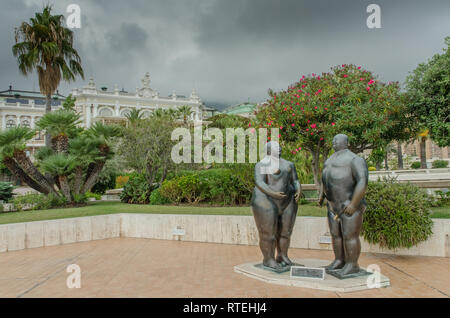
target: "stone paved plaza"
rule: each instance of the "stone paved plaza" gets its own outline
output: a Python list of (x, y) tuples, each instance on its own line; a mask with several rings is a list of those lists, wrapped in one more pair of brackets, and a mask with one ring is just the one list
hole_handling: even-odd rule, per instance
[[(260, 252), (258, 246), (251, 246), (127, 238), (110, 239), (9, 252), (0, 254), (0, 297), (223, 297), (227, 298), (240, 297), (272, 297), (276, 298), (299, 297), (450, 297), (450, 258), (402, 256), (362, 253), (359, 263), (365, 267), (371, 264), (379, 264), (382, 273), (390, 278), (392, 287), (347, 293), (339, 293), (294, 287), (288, 287), (269, 284), (235, 273), (232, 268), (237, 264), (261, 260)], [(333, 256), (332, 251), (290, 249), (291, 258), (313, 258), (331, 260)], [(81, 289), (69, 289), (66, 285), (67, 277), (71, 274), (66, 272), (67, 265), (76, 263), (81, 267)]]

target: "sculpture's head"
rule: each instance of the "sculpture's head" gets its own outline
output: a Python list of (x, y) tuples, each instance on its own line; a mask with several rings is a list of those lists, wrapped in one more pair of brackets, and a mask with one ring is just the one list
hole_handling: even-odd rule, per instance
[(339, 134), (334, 137), (332, 142), (333, 148), (336, 152), (337, 151), (345, 149), (348, 149), (348, 136), (344, 134)]
[(265, 144), (265, 154), (266, 152), (268, 156), (272, 156), (278, 158), (282, 157), (281, 156), (282, 149), (278, 142), (272, 141)]

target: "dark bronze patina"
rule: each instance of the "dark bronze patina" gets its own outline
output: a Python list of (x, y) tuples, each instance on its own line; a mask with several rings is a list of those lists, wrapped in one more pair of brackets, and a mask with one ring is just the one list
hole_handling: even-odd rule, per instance
[(328, 220), (335, 259), (331, 264), (326, 267), (327, 272), (339, 278), (353, 277), (367, 273), (359, 268), (358, 261), (360, 255), (361, 247), (359, 236), (362, 226), (363, 216), (366, 206), (364, 198), (368, 183), (368, 168), (365, 160), (352, 152), (348, 148), (348, 137), (343, 134), (337, 134), (333, 140), (333, 147), (335, 151), (325, 162), (322, 175), (322, 194), (318, 202), (322, 206), (324, 199), (327, 198)]
[[(288, 257), (288, 251), (291, 235), (297, 214), (298, 204), (298, 200), (301, 194), (301, 187), (297, 175), (295, 165), (291, 162), (281, 158), (281, 146), (276, 142), (270, 142), (266, 144), (266, 150), (267, 156), (255, 165), (255, 181), (256, 185), (252, 195), (251, 205), (256, 224), (258, 229), (260, 241), (260, 246), (263, 256), (263, 266), (268, 269), (278, 272), (284, 271), (294, 264)], [(273, 168), (273, 162), (278, 162), (278, 168)], [(275, 248), (277, 251), (277, 256), (275, 259)]]

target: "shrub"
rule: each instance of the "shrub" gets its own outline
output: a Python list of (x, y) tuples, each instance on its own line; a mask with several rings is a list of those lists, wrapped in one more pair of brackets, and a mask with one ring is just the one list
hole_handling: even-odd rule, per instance
[(415, 161), (417, 162), (413, 162), (411, 165), (411, 168), (414, 169), (419, 169), (421, 167), (421, 163), (419, 161)]
[(99, 177), (99, 181), (94, 185), (91, 191), (93, 193), (99, 194), (103, 194), (109, 189), (114, 189), (116, 184), (116, 175), (113, 173), (109, 174), (107, 174)]
[(125, 184), (122, 192), (120, 196), (121, 201), (126, 203), (137, 204), (148, 204), (150, 201), (150, 195), (152, 190), (146, 179), (144, 175), (135, 173), (130, 176), (129, 181)]
[(48, 209), (58, 207), (64, 206), (67, 202), (65, 198), (61, 197), (51, 194), (46, 195), (38, 193), (30, 193), (24, 195), (16, 196), (12, 201), (15, 207), (18, 211), (22, 211), (23, 209), (40, 210)]
[(4, 200), (2, 201), (7, 202), (13, 197), (14, 194), (13, 193), (14, 186), (9, 182), (0, 182), (0, 200)]
[(249, 202), (251, 195), (251, 191), (253, 187), (249, 188), (252, 182), (243, 178), (229, 169), (211, 169), (202, 171), (187, 171), (183, 172), (169, 180), (165, 180), (162, 185), (160, 190), (161, 195), (173, 202), (178, 203), (184, 202), (187, 203), (196, 203), (203, 202), (226, 205), (237, 204), (245, 204)]
[(123, 188), (125, 184), (129, 181), (129, 176), (118, 176), (117, 175), (116, 180), (115, 188)]
[(88, 192), (87, 193), (86, 191), (85, 196), (86, 199), (91, 198), (95, 198), (97, 200), (101, 200), (101, 195), (96, 193)]
[(414, 185), (409, 183), (397, 183), (393, 180), (384, 179), (383, 181), (373, 182), (369, 182), (368, 190), (366, 194), (367, 209), (364, 215), (364, 219), (362, 229), (362, 234), (366, 241), (373, 244), (378, 244), (382, 247), (393, 249), (405, 247), (409, 248), (416, 245), (421, 242), (426, 240), (431, 236), (433, 223), (430, 217), (430, 211), (431, 201), (429, 196), (425, 192)]
[(164, 181), (159, 189), (160, 189), (160, 194), (165, 198), (172, 202), (176, 203), (180, 203), (181, 202), (183, 198), (182, 196), (182, 192), (178, 185), (178, 178), (174, 178), (174, 179)]
[(432, 163), (432, 168), (446, 168), (448, 166), (449, 162), (446, 160), (434, 160)]
[(433, 205), (435, 207), (441, 207), (446, 205), (450, 205), (450, 193), (449, 191), (445, 192), (438, 190), (439, 191), (435, 191), (436, 198), (435, 196), (434, 200)]
[(369, 168), (368, 166), (368, 171), (376, 171), (376, 167), (370, 166)]
[(171, 201), (165, 197), (161, 195), (160, 188), (158, 188), (153, 191), (152, 192), (150, 196), (150, 204), (153, 205), (162, 205), (171, 203)]

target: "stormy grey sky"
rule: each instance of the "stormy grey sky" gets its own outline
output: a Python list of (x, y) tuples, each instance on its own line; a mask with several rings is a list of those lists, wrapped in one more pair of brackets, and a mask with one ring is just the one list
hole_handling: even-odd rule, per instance
[[(75, 3), (81, 7), (81, 29), (75, 29), (75, 46), (82, 58), (86, 79), (70, 83), (61, 83), (60, 92), (68, 95), (70, 88), (84, 86), (92, 75), (98, 87), (105, 86), (111, 89), (115, 83), (129, 91), (134, 91), (145, 73), (150, 71), (151, 86), (163, 95), (168, 95), (174, 90), (181, 95), (189, 95), (194, 86), (204, 101), (210, 105), (228, 105), (249, 100), (257, 102), (266, 100), (268, 88), (283, 89), (300, 78), (304, 74), (325, 72), (335, 65), (347, 63), (358, 64), (376, 73), (381, 80), (404, 82), (406, 75), (421, 62), (442, 51), (445, 36), (450, 36), (450, 1), (445, 0), (200, 0), (55, 0), (53, 13), (65, 14), (68, 4)], [(16, 61), (11, 52), (14, 41), (14, 28), (40, 10), (48, 0), (1, 0), (0, 23), (0, 90), (7, 89), (9, 85), (22, 89), (38, 89), (37, 75), (25, 77), (18, 72)], [(372, 3), (380, 5), (382, 29), (368, 29), (366, 7)]]

